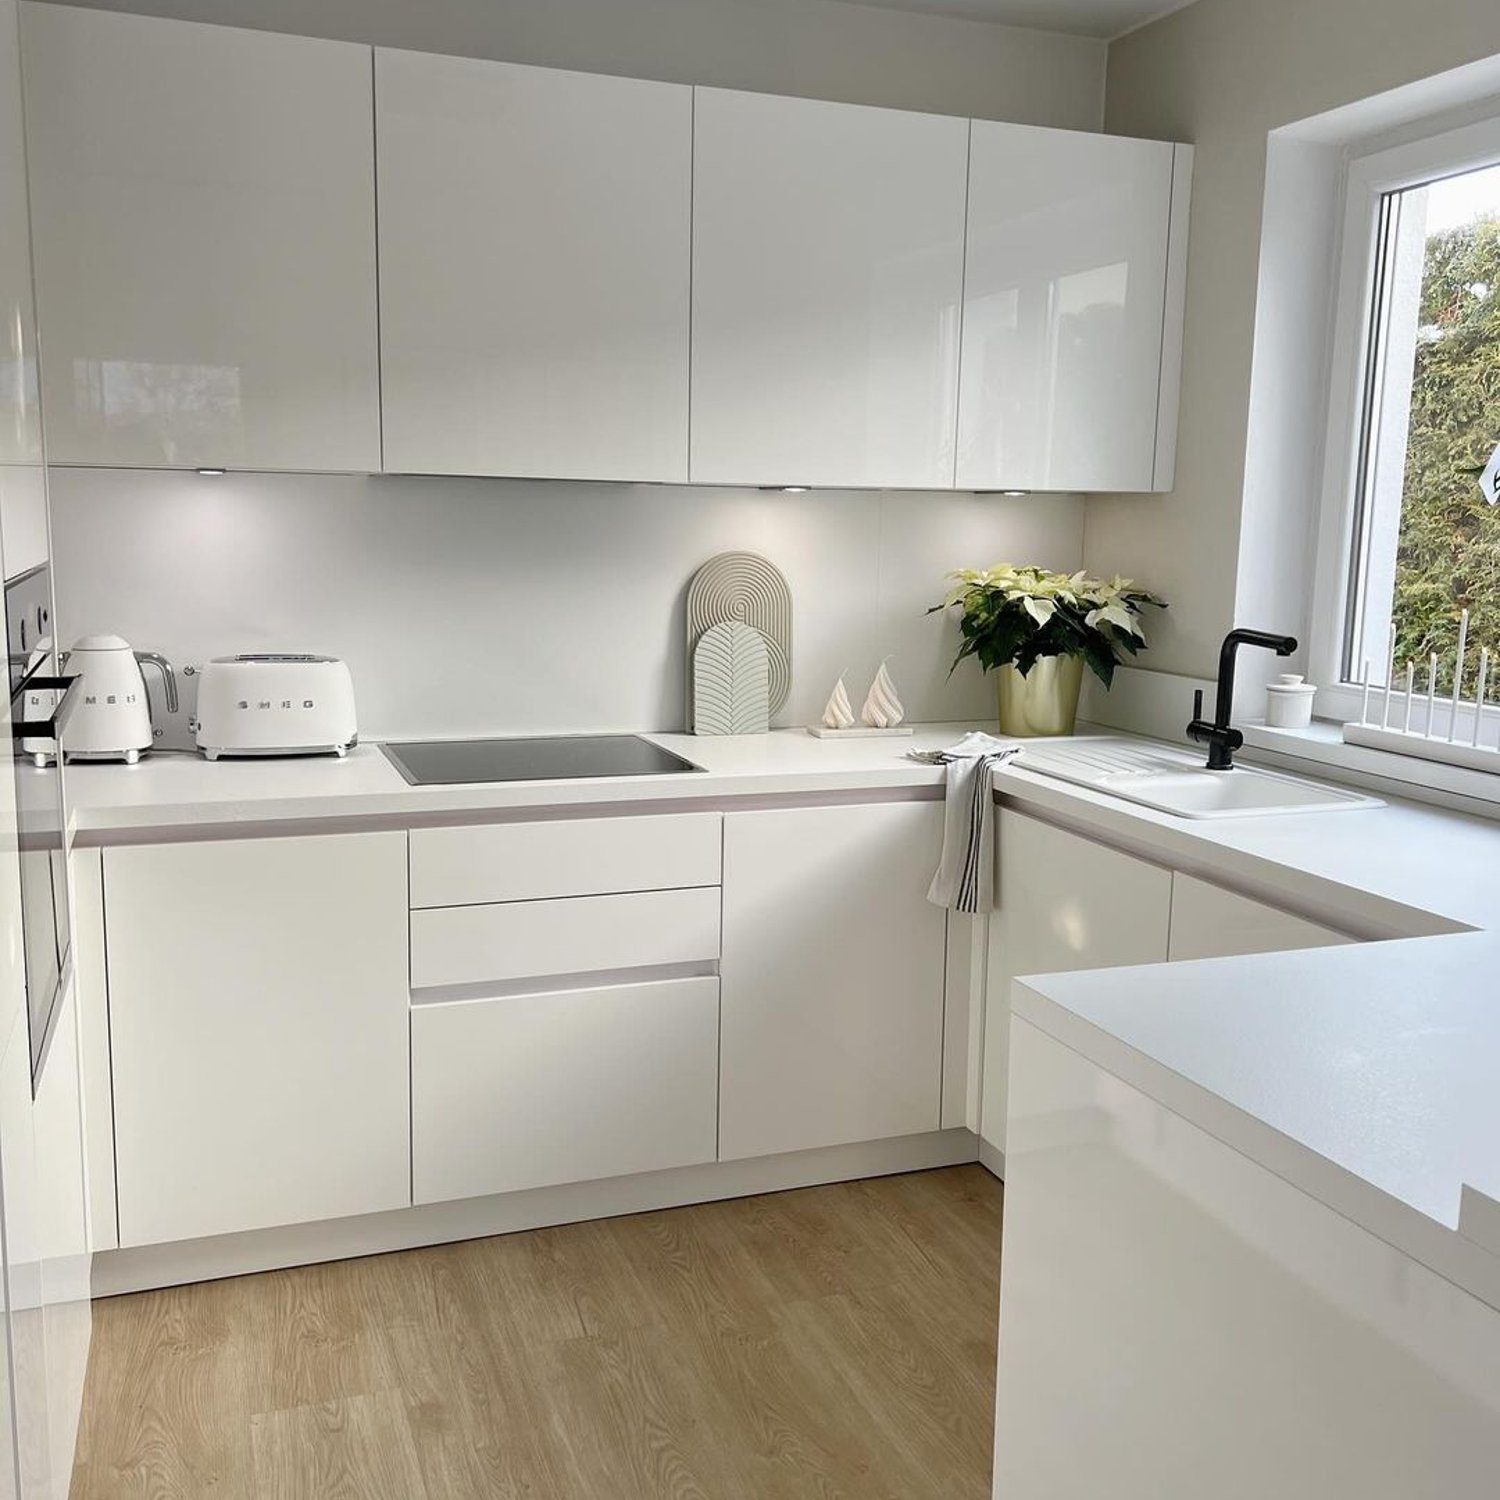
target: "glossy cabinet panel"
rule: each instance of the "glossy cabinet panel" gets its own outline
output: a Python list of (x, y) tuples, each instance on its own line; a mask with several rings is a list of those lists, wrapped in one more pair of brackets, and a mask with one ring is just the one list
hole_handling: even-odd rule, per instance
[(88, 1243), (77, 1002), (74, 986), (69, 985), (54, 1024), (54, 1029), (34, 1094), (34, 1132), (38, 1188), (40, 1265), (47, 1358), (47, 1396), (49, 1467), (52, 1476), (71, 1475), (81, 1412), (91, 1333), (90, 1247)]
[(717, 1096), (718, 980), (703, 977), (414, 1006), (412, 1016), (414, 1198), (418, 1204), (706, 1163), (715, 1157)]
[(1172, 880), (1170, 871), (1006, 807), (999, 810), (997, 907), (990, 919), (984, 1034), (980, 1134), (995, 1150), (1006, 1151), (1007, 1102), (1010, 1073), (1010, 990), (1017, 976), (1163, 962), (1168, 952)]
[(380, 49), (376, 52), (381, 316), (385, 467), (392, 471), (682, 482), (687, 476), (692, 90), (686, 86)]
[(380, 466), (377, 350), (372, 89), (368, 47), (52, 5), (26, 5), (23, 20), (44, 391), (51, 461), (83, 464), (372, 471)]
[(1177, 871), (1173, 877), (1171, 928), (1169, 950), (1170, 960), (1189, 960), (1337, 945), (1353, 941), (1347, 936), (1327, 927)]
[(1002, 1256), (994, 1500), (1044, 1496), (1051, 1500), (1267, 1500), (1413, 1500), (1489, 1500), (1500, 1468), (1500, 1313), (1027, 1023), (1018, 1021)]
[[(28, 1030), (22, 1013), (0, 1049), (0, 1188), (3, 1192), (5, 1277), (10, 1327), (12, 1388), (18, 1492), (26, 1500), (51, 1495), (51, 1434), (49, 1429), (46, 1324), (43, 1279), (43, 1231), (42, 1192), (37, 1173), (35, 1129)], [(5, 1412), (5, 1426), (10, 1426), (11, 1412)], [(0, 906), (0, 913), (19, 909)]]
[(47, 561), (49, 551), (31, 261), (17, 4), (12, 0), (0, 2), (0, 560), (0, 573), (9, 579)]
[[(1176, 170), (1183, 148), (1164, 143), (974, 120), (972, 132), (956, 478), (959, 489), (1148, 490), (1168, 487), (1175, 425), (1175, 356), (1164, 371), (1164, 320), (1181, 295), (1187, 173)], [(1159, 407), (1165, 401), (1173, 412), (1159, 439)], [(1179, 243), (1171, 244), (1175, 206)]]
[(699, 483), (945, 488), (953, 484), (956, 384), (963, 269), (967, 121), (960, 119), (700, 87), (695, 102), (693, 233), (692, 481)]
[(942, 846), (942, 807), (935, 802), (731, 812), (724, 819), (723, 953), (721, 967), (720, 1157), (726, 1160), (925, 1132), (939, 1129), (943, 1064), (945, 913), (924, 899)]
[(720, 891), (709, 887), (426, 909), (411, 912), (411, 984), (416, 989), (714, 961), (720, 949)]
[(717, 885), (721, 877), (721, 819), (718, 813), (682, 813), (653, 816), (552, 819), (474, 827), (415, 828), (408, 834), (412, 908), (455, 906)]
[(406, 847), (402, 831), (108, 848), (104, 867), (120, 1245), (143, 1245), (397, 1208), (409, 1204), (409, 1096)]

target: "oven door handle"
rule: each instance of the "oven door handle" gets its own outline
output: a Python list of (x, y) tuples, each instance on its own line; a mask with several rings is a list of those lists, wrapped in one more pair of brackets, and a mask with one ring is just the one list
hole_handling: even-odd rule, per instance
[(72, 691), (82, 674), (57, 676), (33, 676), (24, 683), (24, 693), (52, 691), (58, 694), (51, 715), (44, 719), (12, 719), (12, 733), (15, 738), (57, 738), (76, 704)]

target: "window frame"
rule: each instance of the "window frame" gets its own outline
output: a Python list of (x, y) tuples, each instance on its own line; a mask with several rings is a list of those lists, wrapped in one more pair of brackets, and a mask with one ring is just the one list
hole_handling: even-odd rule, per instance
[[(1315, 703), (1317, 716), (1343, 722), (1359, 718), (1362, 690), (1343, 679), (1343, 657), (1353, 595), (1354, 552), (1364, 449), (1364, 422), (1371, 371), (1372, 326), (1379, 311), (1373, 288), (1385, 195), (1500, 163), (1500, 120), (1498, 116), (1395, 146), (1347, 155), (1343, 177), (1342, 224), (1335, 275), (1327, 431), (1315, 546), (1314, 586), (1310, 616), (1308, 670), (1319, 689)], [(1383, 687), (1387, 662), (1372, 663), (1372, 681)], [(1494, 700), (1485, 711), (1486, 723), (1500, 715)]]

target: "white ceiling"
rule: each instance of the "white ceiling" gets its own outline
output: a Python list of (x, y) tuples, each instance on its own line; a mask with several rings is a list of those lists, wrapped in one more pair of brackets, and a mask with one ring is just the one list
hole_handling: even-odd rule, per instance
[(1185, 5), (1192, 0), (852, 0), (857, 3), (1045, 29), (1107, 39), (1114, 38), (1160, 16)]

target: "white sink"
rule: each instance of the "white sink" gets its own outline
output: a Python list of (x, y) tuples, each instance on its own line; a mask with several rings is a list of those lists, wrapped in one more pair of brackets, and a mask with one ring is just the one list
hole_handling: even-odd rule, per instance
[(1228, 771), (1208, 771), (1201, 756), (1136, 741), (1105, 736), (1052, 741), (1028, 746), (1015, 763), (1020, 769), (1064, 780), (1176, 816), (1201, 819), (1349, 810), (1383, 805), (1376, 798), (1268, 770), (1240, 765)]

